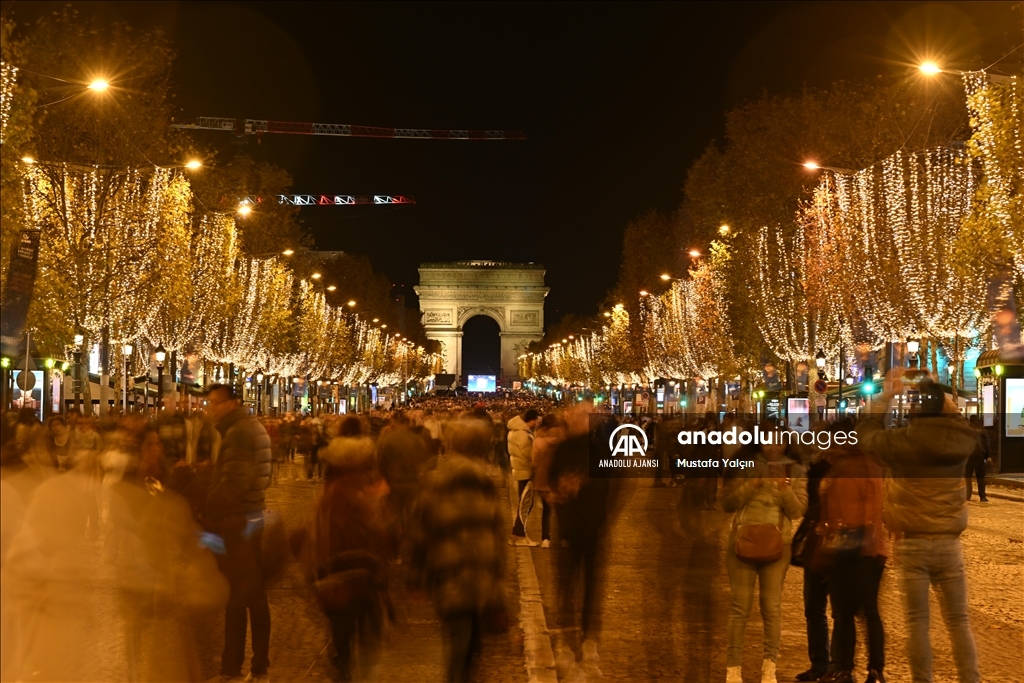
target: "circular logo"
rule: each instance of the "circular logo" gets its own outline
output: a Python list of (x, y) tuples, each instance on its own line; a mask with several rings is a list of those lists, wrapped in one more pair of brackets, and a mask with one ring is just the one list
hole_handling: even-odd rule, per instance
[[(646, 434), (642, 428), (637, 425), (627, 423), (619, 426), (613, 430), (609, 438), (609, 448), (613, 455), (620, 453), (627, 455), (644, 455), (648, 447), (648, 439)], [(639, 436), (632, 434), (633, 429), (640, 434)]]

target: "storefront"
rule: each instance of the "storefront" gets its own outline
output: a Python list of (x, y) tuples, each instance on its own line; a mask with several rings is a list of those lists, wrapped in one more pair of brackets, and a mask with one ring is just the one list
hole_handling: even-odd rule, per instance
[(978, 400), (982, 423), (989, 434), (992, 447), (993, 469), (1000, 473), (1024, 473), (1024, 359), (1006, 357), (998, 348), (981, 354), (976, 363), (975, 374), (978, 380)]

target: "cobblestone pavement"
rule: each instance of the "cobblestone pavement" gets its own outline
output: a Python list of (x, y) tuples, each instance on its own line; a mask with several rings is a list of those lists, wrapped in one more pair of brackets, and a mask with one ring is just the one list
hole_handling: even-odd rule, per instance
[[(676, 510), (680, 488), (653, 488), (649, 481), (627, 480), (625, 492), (626, 502), (610, 531), (603, 585), (603, 627), (600, 641), (601, 669), (606, 680), (634, 681), (679, 680), (699, 682), (725, 680), (725, 632), (729, 595), (724, 553), (730, 515), (717, 511), (699, 513), (685, 532)], [(1021, 682), (1024, 669), (1024, 503), (993, 499), (991, 503), (970, 503), (970, 526), (963, 536), (972, 627), (978, 647), (982, 677), (986, 682)], [(792, 567), (786, 577), (782, 606), (783, 621), (778, 680), (787, 681), (808, 667), (802, 601), (802, 569)], [(881, 609), (887, 636), (887, 674), (890, 681), (909, 681), (901, 598), (891, 560), (883, 578)], [(540, 584), (549, 632), (557, 632), (555, 551), (537, 548), (531, 551)], [(936, 683), (956, 680), (950, 647), (933, 594), (932, 627)], [(760, 680), (762, 625), (755, 600), (747, 630), (743, 667), (746, 681)], [(859, 625), (857, 669), (865, 672), (864, 631)], [(539, 538), (539, 514), (529, 524), (530, 535)]]
[[(331, 681), (329, 637), (324, 618), (307, 598), (298, 564), (290, 557), (283, 572), (267, 585), (272, 621), (270, 677), (274, 681)], [(402, 566), (391, 566), (392, 596), (396, 611), (396, 623), (389, 628), (376, 680), (388, 683), (414, 683), (445, 680), (442, 637), (432, 604), (424, 594), (408, 595)], [(131, 681), (125, 638), (124, 602), (116, 587), (116, 567), (100, 561), (103, 537), (90, 543), (98, 568), (83, 592), (81, 622), (87, 635), (75, 681)], [(479, 680), (509, 683), (525, 681), (523, 635), (517, 620), (519, 602), (514, 548), (508, 547), (508, 601), (512, 626), (508, 634), (485, 637)], [(176, 637), (174, 623), (158, 620), (148, 622), (142, 648), (145, 653), (138, 680), (180, 680), (182, 652), (177, 643), (192, 639)], [(268, 489), (267, 510), (279, 512), (288, 531), (305, 522), (322, 485), (305, 481), (304, 472), (300, 481), (287, 476)], [(184, 627), (194, 638), (202, 681), (217, 675), (222, 644), (223, 613), (219, 611), (190, 619)], [(248, 652), (244, 672), (248, 672)]]

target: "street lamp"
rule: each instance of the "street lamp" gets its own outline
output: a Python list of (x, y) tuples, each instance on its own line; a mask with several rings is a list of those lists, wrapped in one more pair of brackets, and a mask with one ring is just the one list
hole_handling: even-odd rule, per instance
[(95, 92), (103, 92), (107, 90), (110, 86), (109, 82), (104, 79), (95, 79), (86, 87)]
[(84, 336), (81, 332), (74, 336), (74, 341), (73, 362), (74, 360), (73, 379), (75, 410), (77, 411), (81, 409), (81, 395), (82, 387), (81, 378), (82, 374), (81, 367), (81, 362), (84, 343)]
[(826, 356), (821, 348), (815, 356), (815, 362), (818, 369), (818, 375), (819, 379), (825, 379), (824, 370), (826, 363)]
[(264, 375), (262, 370), (257, 370), (255, 377), (257, 384), (257, 415), (262, 414), (263, 410), (262, 399)]
[(919, 71), (926, 75), (937, 75), (943, 71), (934, 61), (926, 61), (918, 66)]
[(166, 359), (166, 351), (161, 343), (155, 350), (155, 358), (157, 363), (158, 375), (158, 392), (156, 410), (158, 416), (162, 407), (163, 385), (163, 373), (164, 363)]
[(195, 170), (200, 168), (204, 165), (201, 161), (194, 159), (189, 161), (185, 164), (185, 168), (191, 170)]
[(918, 354), (920, 347), (920, 343), (917, 339), (907, 339), (906, 346), (907, 351), (910, 355), (910, 363), (912, 368), (917, 368), (919, 363), (919, 358)]
[(127, 416), (128, 410), (128, 402), (127, 398), (128, 392), (128, 362), (133, 350), (133, 346), (129, 343), (125, 343), (122, 348), (123, 361), (122, 370), (122, 382), (123, 386), (122, 391), (122, 406), (123, 414)]

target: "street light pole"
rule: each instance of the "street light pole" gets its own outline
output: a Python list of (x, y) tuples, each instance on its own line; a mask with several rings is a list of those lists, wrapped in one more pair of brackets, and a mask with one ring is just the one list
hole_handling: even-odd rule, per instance
[(79, 333), (74, 336), (74, 341), (75, 349), (73, 353), (74, 368), (73, 373), (74, 403), (76, 411), (81, 411), (81, 393), (82, 388), (81, 383), (81, 369), (82, 349), (84, 342), (84, 335)]
[(163, 386), (163, 375), (164, 363), (166, 359), (166, 351), (161, 343), (157, 348), (155, 352), (158, 372), (158, 392), (156, 410), (157, 415), (159, 415), (162, 408)]
[(262, 393), (264, 376), (261, 370), (258, 370), (255, 376), (257, 384), (257, 415), (261, 415), (263, 412)]
[(123, 344), (122, 353), (123, 360), (122, 373), (122, 407), (123, 415), (127, 415), (128, 411), (128, 365), (129, 359), (133, 351), (133, 346), (129, 343)]

